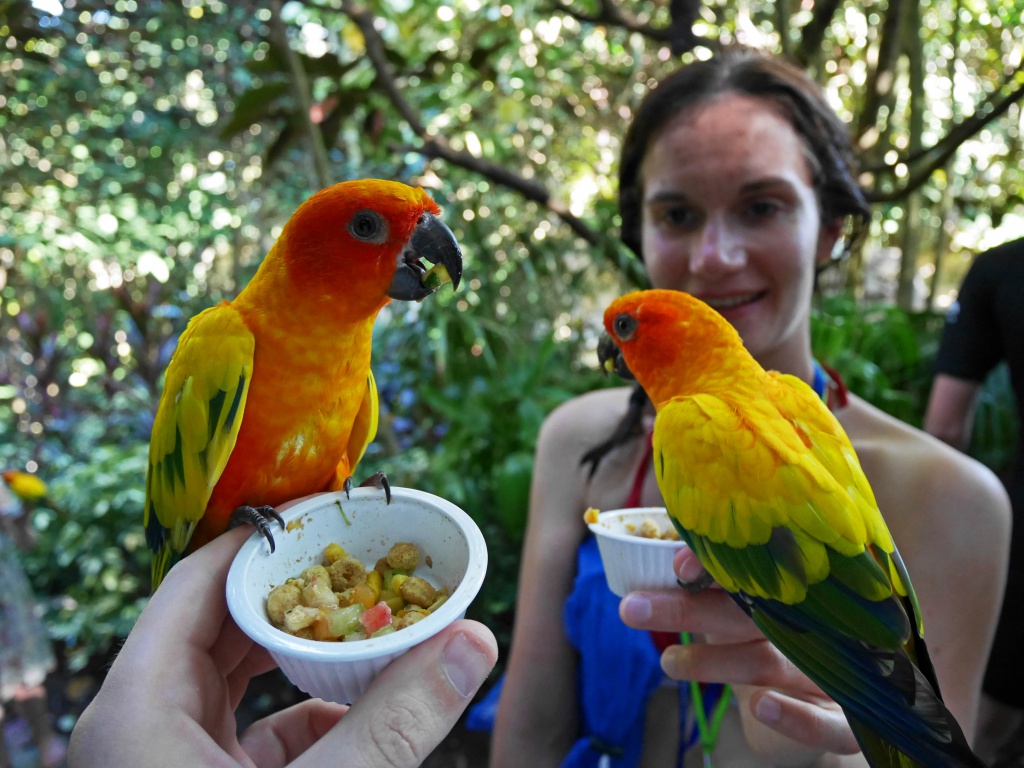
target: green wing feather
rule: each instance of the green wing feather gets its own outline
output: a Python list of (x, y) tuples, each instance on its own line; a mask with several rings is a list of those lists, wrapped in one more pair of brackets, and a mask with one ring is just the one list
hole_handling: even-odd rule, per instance
[(242, 419), (253, 368), (255, 340), (242, 318), (230, 305), (223, 304), (206, 310), (192, 320), (182, 335), (165, 375), (164, 389), (155, 418), (150, 445), (144, 516), (147, 540), (155, 554), (153, 566), (153, 589), (158, 586), (172, 558), (185, 550), (198, 522), (204, 514), (213, 490), (227, 463), (235, 444)]
[(350, 468), (353, 473), (357, 465), (363, 457), (368, 446), (375, 438), (378, 429), (379, 411), (378, 393), (372, 371), (368, 371), (366, 390), (351, 430), (348, 443), (347, 454), (350, 459)]

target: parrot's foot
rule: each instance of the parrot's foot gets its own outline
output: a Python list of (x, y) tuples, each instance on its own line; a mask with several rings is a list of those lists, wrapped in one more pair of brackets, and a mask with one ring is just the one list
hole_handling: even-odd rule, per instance
[[(389, 482), (384, 472), (377, 472), (359, 484), (359, 487), (374, 487), (384, 490), (387, 504), (391, 503), (391, 491)], [(353, 486), (353, 479), (350, 477), (345, 480), (343, 489), (348, 497)]]
[(275, 550), (276, 546), (270, 527), (269, 521), (273, 520), (279, 523), (285, 529), (285, 523), (274, 507), (267, 505), (256, 507), (243, 505), (236, 508), (232, 513), (229, 523), (229, 529), (236, 527), (241, 524), (248, 524), (254, 526), (259, 533), (267, 540), (272, 554)]
[(692, 595), (698, 594), (710, 586), (714, 580), (710, 572), (705, 570), (696, 580), (688, 582), (677, 579), (677, 584), (688, 593)]

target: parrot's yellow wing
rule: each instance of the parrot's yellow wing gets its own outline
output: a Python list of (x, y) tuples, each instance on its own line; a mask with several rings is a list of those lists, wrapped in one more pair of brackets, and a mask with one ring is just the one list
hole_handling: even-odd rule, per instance
[(865, 495), (851, 476), (862, 477), (855, 455), (844, 437), (832, 441), (815, 433), (812, 441), (768, 400), (741, 405), (703, 394), (673, 399), (659, 409), (654, 436), (655, 470), (668, 510), (695, 541), (690, 545), (707, 551), (705, 566), (726, 589), (791, 604), (805, 600), (807, 587), (833, 575), (838, 561), (867, 559), (850, 573), (857, 590), (878, 600), (892, 588), (866, 547), (876, 545), (887, 554), (895, 549), (871, 495)]
[(164, 389), (154, 423), (150, 445), (144, 518), (147, 540), (156, 553), (153, 566), (154, 589), (166, 571), (171, 557), (184, 551), (233, 450), (241, 423), (253, 367), (255, 340), (240, 315), (229, 305), (223, 304), (204, 311), (191, 321), (179, 341), (177, 349), (166, 371)]
[(372, 371), (368, 371), (365, 393), (351, 430), (348, 443), (347, 454), (351, 462), (350, 466), (353, 472), (356, 466), (362, 458), (368, 446), (375, 438), (378, 428), (379, 408), (378, 393)]

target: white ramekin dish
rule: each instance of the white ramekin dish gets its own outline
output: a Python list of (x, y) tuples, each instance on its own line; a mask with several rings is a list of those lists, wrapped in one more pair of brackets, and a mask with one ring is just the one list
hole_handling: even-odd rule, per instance
[(644, 507), (612, 510), (600, 512), (595, 523), (589, 523), (590, 530), (595, 534), (610, 590), (620, 598), (633, 590), (670, 588), (678, 585), (673, 568), (673, 560), (677, 551), (687, 545), (679, 540), (647, 538), (638, 535), (642, 522), (647, 519), (653, 520), (663, 532), (673, 526), (664, 507)]
[[(447, 500), (419, 490), (391, 487), (392, 503), (387, 506), (382, 489), (354, 488), (349, 499), (344, 492), (321, 494), (300, 503), (282, 513), (287, 529), (271, 524), (277, 550), (272, 554), (265, 539), (255, 532), (236, 555), (227, 577), (227, 604), (237, 625), (255, 642), (267, 649), (285, 674), (297, 687), (313, 696), (340, 703), (352, 703), (391, 661), (462, 617), (481, 588), (487, 568), (487, 549), (481, 530), (465, 512)], [(397, 542), (412, 542), (420, 549), (421, 561), (414, 574), (427, 580), (436, 588), (449, 587), (450, 597), (430, 615), (409, 627), (380, 637), (350, 642), (327, 642), (298, 638), (274, 627), (266, 615), (266, 601), (271, 589), (323, 560), (325, 547), (334, 541), (370, 568)]]

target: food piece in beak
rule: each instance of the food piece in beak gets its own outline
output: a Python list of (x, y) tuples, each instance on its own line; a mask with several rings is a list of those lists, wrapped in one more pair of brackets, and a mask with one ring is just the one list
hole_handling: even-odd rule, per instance
[[(461, 279), (462, 267), (462, 256), (460, 248), (452, 232), (442, 221), (432, 214), (424, 213), (420, 218), (403, 252), (387, 294), (392, 299), (411, 301), (420, 301), (449, 281), (456, 289)], [(435, 266), (428, 271), (423, 264), (423, 259)]]
[(603, 332), (598, 345), (598, 356), (600, 367), (605, 374), (616, 373), (625, 380), (636, 380), (626, 365), (619, 348), (611, 336)]

